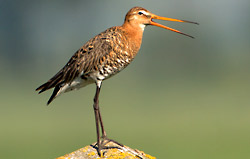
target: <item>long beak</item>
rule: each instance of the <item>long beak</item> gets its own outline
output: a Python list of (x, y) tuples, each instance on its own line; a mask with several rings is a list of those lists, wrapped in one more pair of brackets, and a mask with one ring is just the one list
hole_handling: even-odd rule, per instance
[(158, 16), (153, 14), (151, 18), (152, 18), (151, 21), (150, 25), (152, 25), (164, 28), (165, 29), (167, 29), (175, 32), (189, 37), (194, 38), (193, 36), (186, 34), (177, 30), (163, 25), (155, 22), (153, 21), (152, 20), (152, 19), (156, 19), (169, 21), (182, 22), (197, 24), (198, 26), (198, 23), (184, 20), (175, 19), (164, 17)]

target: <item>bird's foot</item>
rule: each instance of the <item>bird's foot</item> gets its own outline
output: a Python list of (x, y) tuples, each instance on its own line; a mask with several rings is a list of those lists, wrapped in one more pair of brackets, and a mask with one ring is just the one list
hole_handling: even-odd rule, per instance
[(102, 137), (99, 142), (99, 143), (97, 142), (94, 146), (97, 150), (99, 156), (102, 157), (103, 157), (104, 153), (102, 155), (101, 151), (102, 153), (102, 150), (109, 149), (122, 149), (120, 148), (124, 147), (124, 145), (112, 139), (110, 139), (105, 136), (106, 137)]

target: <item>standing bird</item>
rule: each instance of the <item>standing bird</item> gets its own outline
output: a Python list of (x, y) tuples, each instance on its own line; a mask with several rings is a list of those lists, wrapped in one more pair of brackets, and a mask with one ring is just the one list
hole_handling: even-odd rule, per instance
[[(76, 52), (62, 69), (58, 73), (45, 83), (36, 89), (40, 93), (52, 88), (55, 88), (47, 104), (49, 104), (58, 96), (63, 93), (78, 89), (92, 83), (96, 83), (96, 89), (93, 106), (95, 115), (96, 130), (97, 134), (97, 151), (100, 156), (101, 150), (104, 149), (106, 144), (111, 141), (117, 143), (113, 140), (107, 138), (106, 132), (105, 132), (99, 107), (99, 95), (102, 83), (102, 81), (116, 74), (125, 68), (134, 59), (140, 48), (143, 35), (144, 28), (149, 25), (161, 27), (187, 36), (193, 38), (193, 37), (179, 31), (155, 22), (151, 19), (156, 19), (179, 22), (184, 22), (196, 24), (199, 23), (169, 18), (158, 16), (141, 7), (135, 7), (130, 9), (126, 15), (123, 25), (112, 27), (99, 34), (91, 39), (78, 50)], [(99, 128), (101, 128), (102, 135), (100, 136)]]

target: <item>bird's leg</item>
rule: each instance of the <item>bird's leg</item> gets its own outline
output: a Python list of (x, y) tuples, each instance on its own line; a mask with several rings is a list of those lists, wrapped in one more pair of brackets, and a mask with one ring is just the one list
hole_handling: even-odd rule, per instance
[[(96, 93), (94, 99), (94, 106), (93, 104), (95, 115), (96, 128), (97, 136), (97, 142), (96, 144), (98, 148), (97, 147), (98, 155), (101, 156), (101, 150), (104, 149), (110, 148), (105, 146), (107, 143), (112, 142), (117, 144), (123, 147), (123, 145), (111, 139), (108, 139), (106, 133), (104, 129), (104, 127), (100, 111), (99, 104), (99, 95), (101, 86), (97, 85), (96, 88)], [(102, 135), (100, 138), (99, 124), (99, 122), (102, 130)], [(109, 147), (112, 148), (119, 148), (117, 147)]]
[(93, 109), (96, 109), (98, 114), (98, 120), (100, 123), (101, 128), (102, 132), (102, 138), (105, 138), (106, 136), (106, 132), (105, 132), (103, 123), (100, 111), (99, 104), (99, 95), (101, 86), (98, 86), (97, 84), (96, 89), (96, 94), (94, 99), (94, 103), (96, 103), (96, 107)]
[[(96, 128), (97, 136), (97, 141), (98, 153), (99, 157), (101, 155), (100, 151), (104, 148), (105, 148), (105, 145), (109, 142), (104, 142), (106, 139), (106, 132), (105, 132), (103, 123), (102, 118), (100, 113), (99, 102), (99, 96), (101, 85), (102, 84), (98, 85), (97, 83), (96, 89), (96, 93), (94, 99), (94, 106), (93, 104), (95, 115)], [(102, 136), (100, 136), (99, 126), (99, 122), (102, 130)]]
[(105, 138), (106, 136), (106, 132), (105, 132), (103, 123), (100, 111), (99, 104), (99, 98), (100, 88), (102, 87), (97, 86), (96, 91), (96, 92), (94, 100), (94, 107), (96, 119), (96, 121), (99, 121), (95, 123), (98, 125), (96, 125), (98, 128), (98, 132), (99, 130), (99, 123), (100, 121), (100, 125), (102, 130), (102, 138)]
[(93, 105), (95, 116), (96, 127), (97, 137), (98, 155), (99, 154), (100, 156), (99, 146), (100, 148), (100, 141), (99, 126), (99, 102), (98, 98), (99, 98), (100, 87), (97, 86), (96, 89), (96, 93), (94, 99), (94, 105)]

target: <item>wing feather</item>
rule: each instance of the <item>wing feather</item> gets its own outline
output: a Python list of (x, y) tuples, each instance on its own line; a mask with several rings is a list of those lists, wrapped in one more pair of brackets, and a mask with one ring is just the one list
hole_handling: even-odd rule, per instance
[(104, 65), (108, 58), (107, 55), (112, 51), (113, 47), (112, 39), (114, 34), (109, 34), (112, 32), (116, 32), (118, 28), (119, 27), (113, 27), (101, 33), (90, 40), (78, 50), (76, 52), (70, 59), (68, 62), (58, 73), (45, 83), (37, 88), (36, 91), (40, 91), (38, 92), (41, 93), (49, 89), (54, 88), (55, 88), (48, 102), (48, 104), (52, 102), (52, 101), (57, 95), (63, 85), (68, 84), (69, 84), (77, 77), (82, 73), (84, 74), (88, 74), (97, 69), (98, 69), (99, 64)]

